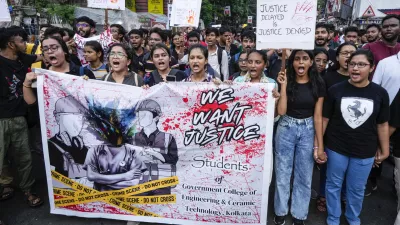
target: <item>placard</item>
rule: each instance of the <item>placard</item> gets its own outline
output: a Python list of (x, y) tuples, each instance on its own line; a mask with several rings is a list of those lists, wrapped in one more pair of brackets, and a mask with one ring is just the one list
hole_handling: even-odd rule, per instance
[(148, 0), (148, 13), (159, 14), (164, 14), (164, 11), (163, 0)]
[(172, 11), (171, 15), (170, 26), (179, 27), (198, 27), (199, 25), (199, 19), (201, 10), (201, 6), (202, 0), (174, 0), (172, 6)]
[(271, 48), (276, 49), (288, 48), (293, 49), (314, 49), (315, 28), (317, 12), (317, 0), (257, 0), (257, 49), (267, 49)]
[(88, 7), (93, 8), (111, 9), (118, 10), (125, 10), (125, 0), (88, 0)]
[(272, 92), (275, 85), (271, 83), (222, 85), (218, 86), (212, 83), (171, 82), (157, 85), (149, 89), (95, 80), (85, 80), (80, 77), (38, 69), (38, 98), (45, 163), (51, 213), (73, 216), (177, 224), (247, 224), (266, 225), (269, 187), (272, 173), (272, 146), (274, 103)]
[(0, 22), (11, 22), (11, 18), (9, 8), (6, 0), (0, 0)]

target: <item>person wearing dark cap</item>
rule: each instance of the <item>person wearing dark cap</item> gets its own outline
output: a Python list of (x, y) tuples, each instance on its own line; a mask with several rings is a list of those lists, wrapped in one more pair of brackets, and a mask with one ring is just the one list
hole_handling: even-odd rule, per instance
[(80, 102), (72, 96), (67, 96), (57, 100), (53, 114), (58, 125), (59, 129), (58, 133), (48, 140), (48, 145), (50, 161), (50, 165), (55, 168), (54, 170), (62, 174), (71, 178), (77, 178), (86, 177), (86, 172), (82, 169), (88, 149), (83, 142), (83, 138), (80, 134), (83, 128), (85, 120), (86, 110)]
[[(148, 170), (143, 175), (140, 183), (143, 183), (176, 175), (176, 164), (178, 160), (178, 148), (174, 137), (170, 134), (159, 130), (157, 126), (162, 113), (160, 105), (155, 101), (151, 99), (146, 99), (140, 103), (136, 109), (136, 113), (138, 117), (138, 123), (142, 130), (133, 137), (132, 145), (145, 148), (141, 153)], [(163, 188), (145, 193), (145, 195), (160, 195), (171, 194), (171, 187)]]

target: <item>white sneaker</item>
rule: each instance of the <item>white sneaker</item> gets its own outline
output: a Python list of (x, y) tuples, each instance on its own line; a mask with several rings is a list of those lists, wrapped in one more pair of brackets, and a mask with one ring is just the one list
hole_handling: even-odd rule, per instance
[(127, 221), (127, 225), (139, 225), (140, 223), (141, 222), (131, 221)]

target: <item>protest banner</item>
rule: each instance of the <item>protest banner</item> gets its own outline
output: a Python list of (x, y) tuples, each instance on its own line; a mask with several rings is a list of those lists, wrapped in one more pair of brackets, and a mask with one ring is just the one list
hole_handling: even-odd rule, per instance
[(171, 27), (198, 27), (199, 25), (200, 14), (201, 10), (201, 6), (202, 0), (174, 0), (172, 4), (172, 10), (170, 24)]
[(91, 8), (97, 8), (108, 9), (121, 10), (125, 10), (125, 0), (88, 0), (88, 7)]
[(163, 0), (148, 0), (148, 13), (159, 14), (164, 14), (164, 11)]
[(0, 22), (11, 22), (11, 20), (9, 8), (6, 0), (0, 0)]
[(272, 133), (274, 109), (274, 100), (272, 96), (273, 84), (240, 84), (216, 86), (212, 83), (175, 82), (160, 84), (148, 89), (94, 80), (85, 80), (80, 77), (38, 69), (38, 99), (51, 213), (84, 217), (178, 224), (266, 224), (269, 188), (272, 172)]
[(314, 40), (317, 8), (317, 0), (257, 0), (257, 49), (282, 49), (286, 48), (291, 49), (314, 49)]

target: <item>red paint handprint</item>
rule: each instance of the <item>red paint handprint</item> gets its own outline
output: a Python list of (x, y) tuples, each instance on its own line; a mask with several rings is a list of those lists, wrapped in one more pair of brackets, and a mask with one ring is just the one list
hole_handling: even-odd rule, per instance
[(187, 20), (189, 24), (194, 24), (195, 20), (195, 12), (192, 10), (189, 11), (189, 16), (186, 17)]
[(292, 18), (292, 22), (297, 25), (302, 25), (312, 20), (313, 19), (312, 15), (312, 10), (316, 10), (315, 7), (315, 6), (312, 1), (304, 1), (303, 3), (299, 2), (297, 3), (295, 12)]

